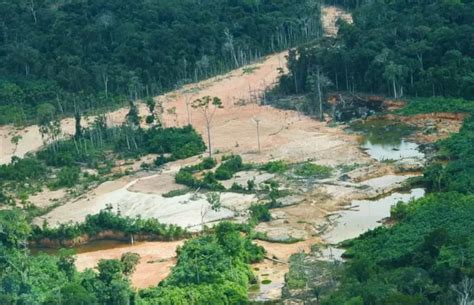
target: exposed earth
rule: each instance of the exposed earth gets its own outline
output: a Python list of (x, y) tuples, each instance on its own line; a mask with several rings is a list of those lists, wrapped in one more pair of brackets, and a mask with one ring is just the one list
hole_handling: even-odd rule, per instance
[[(205, 124), (202, 115), (189, 107), (189, 102), (203, 96), (217, 96), (222, 99), (224, 108), (217, 111), (212, 126), (213, 151), (218, 159), (225, 154), (240, 154), (246, 163), (263, 163), (274, 160), (283, 160), (293, 163), (309, 161), (314, 164), (330, 166), (335, 169), (331, 177), (321, 180), (296, 178), (293, 174), (275, 175), (259, 171), (242, 172), (224, 184), (227, 188), (235, 182), (241, 184), (253, 179), (259, 184), (271, 179), (279, 181), (282, 188), (290, 191), (290, 196), (281, 198), (282, 207), (271, 210), (272, 221), (259, 224), (256, 230), (267, 235), (269, 241), (258, 241), (267, 251), (267, 260), (253, 266), (260, 280), (269, 278), (271, 285), (260, 285), (260, 291), (252, 293), (254, 299), (263, 300), (279, 299), (284, 281), (284, 275), (288, 270), (288, 259), (293, 253), (308, 252), (313, 244), (321, 242), (321, 236), (328, 228), (328, 216), (342, 209), (354, 200), (379, 197), (397, 190), (412, 174), (406, 175), (395, 163), (381, 162), (362, 149), (360, 135), (347, 132), (344, 125), (333, 126), (302, 115), (294, 111), (285, 111), (262, 105), (265, 101), (264, 91), (275, 85), (279, 75), (278, 68), (285, 69), (286, 60), (284, 52), (270, 56), (255, 64), (181, 89), (156, 98), (166, 108), (174, 111), (164, 113), (164, 125), (169, 126), (181, 126), (191, 123), (201, 134), (205, 135)], [(174, 176), (181, 167), (198, 163), (200, 158), (195, 157), (170, 163), (158, 172), (148, 172), (139, 170), (140, 161), (124, 167), (131, 167), (136, 173), (100, 185), (77, 198), (71, 198), (64, 192), (45, 191), (31, 198), (31, 202), (41, 207), (47, 207), (56, 204), (60, 205), (34, 221), (39, 225), (46, 219), (51, 226), (71, 221), (78, 222), (83, 221), (87, 215), (97, 213), (109, 204), (123, 215), (130, 216), (154, 217), (163, 223), (176, 224), (187, 228), (192, 231), (199, 231), (203, 224), (211, 224), (223, 219), (246, 220), (250, 204), (259, 200), (256, 196), (225, 192), (221, 196), (223, 208), (216, 212), (209, 209), (209, 204), (201, 194), (194, 192), (166, 199), (163, 194), (183, 188), (174, 182)], [(100, 259), (120, 258), (124, 252), (134, 252), (141, 255), (141, 261), (131, 279), (135, 287), (142, 288), (156, 285), (167, 276), (176, 259), (175, 249), (185, 241), (167, 243), (161, 242), (150, 242), (79, 253), (76, 264), (80, 270), (94, 267)], [(10, 126), (0, 127), (0, 164), (9, 163), (12, 156), (23, 156), (40, 148), (43, 144), (37, 125), (20, 130)], [(340, 17), (350, 22), (351, 16), (333, 7), (324, 7), (323, 12), (323, 22), (327, 35), (337, 35), (336, 20)], [(434, 120), (437, 130), (429, 137), (415, 136), (428, 143), (455, 131), (461, 126), (447, 123), (441, 118), (428, 118)], [(121, 124), (128, 110), (124, 108), (107, 114), (109, 124)], [(66, 119), (61, 122), (65, 136), (74, 133), (74, 119)], [(256, 119), (260, 122), (261, 152), (258, 152)], [(17, 147), (10, 141), (15, 134), (23, 136)], [(146, 114), (145, 105), (140, 105), (140, 113)], [(292, 240), (300, 240), (295, 243), (284, 243)]]

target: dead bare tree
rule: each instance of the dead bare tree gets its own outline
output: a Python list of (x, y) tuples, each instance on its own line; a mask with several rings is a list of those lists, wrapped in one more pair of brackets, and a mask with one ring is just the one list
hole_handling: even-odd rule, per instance
[(474, 305), (474, 279), (469, 278), (465, 277), (459, 284), (455, 285), (452, 286), (452, 290), (458, 295), (457, 304), (460, 305)]
[(256, 124), (257, 130), (257, 137), (258, 149), (258, 153), (261, 153), (260, 135), (260, 125), (261, 119), (257, 117), (254, 117), (253, 120)]
[(239, 67), (239, 64), (236, 53), (235, 48), (233, 35), (230, 33), (229, 29), (226, 28), (224, 31), (224, 34), (227, 40), (225, 44), (225, 46), (230, 52), (234, 62), (234, 64), (236, 68)]
[(331, 81), (324, 75), (322, 73), (319, 65), (315, 66), (315, 71), (311, 72), (311, 73), (308, 78), (308, 81), (311, 88), (318, 101), (317, 100), (319, 111), (319, 117), (322, 122), (324, 118), (323, 107), (323, 89), (330, 85)]
[(206, 199), (208, 204), (203, 204), (201, 207), (201, 213), (200, 211), (201, 219), (201, 226), (204, 227), (205, 222), (205, 218), (207, 215), (211, 210), (217, 212), (221, 209), (221, 197), (220, 193), (215, 192), (211, 192), (211, 193), (206, 194)]
[(33, 17), (35, 25), (36, 23), (37, 25), (37, 16), (35, 0), (28, 0), (27, 2), (27, 6), (31, 13)]
[(211, 133), (212, 122), (215, 114), (218, 109), (224, 108), (220, 99), (216, 97), (205, 96), (205, 97), (196, 100), (191, 104), (192, 108), (199, 110), (202, 114), (205, 120), (206, 127), (208, 139), (209, 153), (209, 157), (212, 157)]

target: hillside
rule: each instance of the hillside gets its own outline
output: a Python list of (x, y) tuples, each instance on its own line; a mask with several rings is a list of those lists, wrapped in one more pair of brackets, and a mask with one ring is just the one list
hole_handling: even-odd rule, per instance
[(41, 0), (17, 1), (1, 0), (0, 8), (0, 124), (12, 123), (19, 124), (34, 121), (46, 102), (52, 114), (60, 116), (118, 106), (127, 98), (135, 99), (159, 94), (187, 83), (205, 79), (249, 63), (267, 54), (276, 52), (320, 35), (318, 7), (308, 2), (295, 4), (291, 1), (222, 1), (210, 0), (200, 1), (188, 0), (168, 1), (164, 0), (112, 1), (49, 1)]
[(471, 305), (474, 301), (474, 106), (471, 79), (473, 72), (471, 33), (474, 1), (336, 0), (325, 6), (320, 1), (256, 0), (142, 0), (134, 1), (78, 0), (0, 0), (0, 235), (0, 304), (76, 305), (244, 305), (248, 304), (389, 305)]

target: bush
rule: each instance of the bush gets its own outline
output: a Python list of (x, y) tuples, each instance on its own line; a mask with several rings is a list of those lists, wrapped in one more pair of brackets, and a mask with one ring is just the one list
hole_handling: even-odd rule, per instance
[(227, 180), (232, 178), (234, 174), (238, 172), (239, 171), (243, 170), (244, 166), (241, 157), (237, 155), (238, 156), (232, 156), (224, 158), (223, 157), (224, 162), (218, 167), (215, 173), (215, 175), (216, 179), (221, 180)]
[(31, 180), (35, 180), (40, 179), (45, 177), (48, 171), (45, 165), (37, 159), (33, 157), (26, 157), (22, 159), (13, 156), (11, 164), (0, 165), (0, 182), (4, 181), (19, 182), (23, 183)]
[(332, 168), (311, 163), (305, 163), (303, 164), (298, 166), (295, 172), (296, 175), (304, 177), (309, 177), (322, 179), (330, 177), (332, 173)]
[(183, 170), (181, 170), (176, 174), (175, 179), (176, 183), (188, 186), (189, 187), (194, 187), (198, 185), (198, 183), (197, 181), (189, 171)]
[(187, 194), (191, 190), (188, 188), (182, 188), (184, 189), (173, 190), (163, 194), (161, 195), (165, 198), (170, 198), (180, 196)]
[(197, 155), (205, 151), (206, 147), (200, 135), (190, 126), (188, 126), (181, 128), (167, 128), (155, 127), (146, 132), (146, 143), (149, 153), (159, 153), (157, 154), (171, 153), (175, 159), (182, 159)]
[(201, 163), (201, 168), (202, 170), (206, 170), (214, 168), (216, 165), (217, 164), (215, 159), (210, 157), (207, 157), (203, 159)]
[(56, 240), (71, 240), (86, 234), (92, 237), (97, 235), (102, 232), (107, 231), (121, 232), (127, 234), (147, 234), (151, 235), (158, 240), (174, 240), (188, 236), (188, 233), (183, 229), (177, 226), (161, 224), (155, 219), (147, 219), (124, 217), (115, 214), (108, 210), (103, 210), (95, 215), (88, 215), (83, 223), (74, 223), (62, 224), (57, 227), (52, 228), (45, 224), (42, 227), (34, 226), (31, 240), (40, 240), (46, 238)]
[(271, 214), (269, 209), (270, 209), (269, 205), (265, 204), (252, 204), (250, 208), (250, 213), (252, 221), (256, 223), (261, 222), (268, 222), (272, 220)]
[(287, 163), (283, 161), (279, 160), (281, 161), (272, 161), (267, 163), (262, 166), (261, 165), (261, 169), (270, 173), (283, 173), (288, 170), (289, 167)]
[(78, 167), (69, 167), (69, 166), (61, 169), (58, 173), (56, 181), (54, 181), (51, 185), (52, 189), (56, 189), (64, 187), (70, 188), (74, 186), (79, 182), (80, 170)]
[(224, 191), (225, 189), (225, 187), (221, 184), (219, 182), (216, 178), (216, 176), (212, 173), (210, 172), (206, 174), (204, 178), (199, 184), (200, 187), (202, 188), (211, 190), (216, 191)]
[(261, 261), (264, 256), (263, 248), (253, 244), (249, 238), (240, 234), (238, 226), (228, 222), (222, 222), (214, 228), (212, 233), (187, 241), (179, 251), (177, 264), (172, 270), (170, 276), (157, 287), (140, 292), (140, 298), (149, 304), (249, 304), (247, 290), (249, 284), (256, 281), (248, 265), (249, 263)]
[(398, 202), (396, 205), (391, 207), (390, 216), (393, 219), (397, 221), (399, 221), (405, 218), (408, 214), (409, 209), (408, 204), (407, 204), (403, 202)]
[(222, 191), (226, 188), (217, 180), (215, 175), (211, 172), (206, 173), (202, 180), (196, 179), (193, 174), (209, 167), (216, 161), (212, 159), (206, 161), (207, 157), (204, 161), (197, 165), (185, 167), (180, 169), (180, 171), (176, 174), (175, 179), (176, 183), (182, 184), (192, 188), (199, 188), (211, 190), (216, 191)]
[(159, 167), (167, 163), (168, 161), (164, 156), (162, 153), (160, 156), (155, 159), (154, 164), (155, 166)]

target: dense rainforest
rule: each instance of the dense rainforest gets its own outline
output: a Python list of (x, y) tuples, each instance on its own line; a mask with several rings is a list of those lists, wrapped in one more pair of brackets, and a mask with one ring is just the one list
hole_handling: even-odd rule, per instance
[[(289, 53), (289, 74), (281, 77), (279, 92), (285, 94), (301, 94), (312, 93), (317, 96), (319, 87), (323, 93), (329, 90), (381, 94), (397, 98), (405, 96), (436, 96), (474, 98), (474, 33), (474, 1), (364, 1), (359, 1), (331, 1), (353, 10), (353, 24), (339, 19), (340, 28), (337, 38), (325, 37), (319, 43), (301, 47)], [(317, 107), (309, 102), (307, 112), (314, 112)]]
[(287, 48), (301, 42), (320, 36), (319, 3), (310, 1), (230, 0), (183, 0), (171, 1), (163, 0), (111, 1), (25, 0), (19, 1), (1, 0), (0, 5), (0, 124), (11, 123), (21, 124), (35, 119), (38, 107), (45, 103), (52, 105), (60, 115), (118, 105), (124, 98), (135, 99), (147, 96), (155, 96), (166, 90), (178, 88), (183, 84), (212, 76), (251, 62), (266, 54)]
[[(441, 112), (467, 113), (461, 132), (436, 143), (437, 155), (425, 169), (422, 179), (418, 181), (429, 193), (426, 197), (407, 204), (400, 203), (391, 210), (393, 225), (369, 231), (356, 239), (345, 242), (347, 262), (340, 267), (333, 266), (331, 281), (321, 283), (307, 282), (314, 289), (308, 292), (308, 299), (324, 305), (427, 304), (447, 305), (456, 304), (471, 304), (474, 281), (473, 215), (474, 211), (474, 101), (474, 50), (473, 39), (474, 1), (362, 1), (331, 1), (353, 11), (353, 24), (340, 19), (340, 29), (337, 38), (325, 37), (316, 44), (310, 43), (288, 53), (289, 74), (280, 76), (280, 83), (273, 93), (277, 96), (303, 96), (304, 106), (286, 105), (311, 114), (320, 114), (318, 99), (328, 93), (345, 91), (349, 95), (374, 94), (406, 99), (409, 105), (397, 113), (407, 116), (426, 113)], [(312, 271), (322, 275), (326, 270), (316, 265)]]
[[(108, 127), (100, 115), (88, 128), (81, 128), (78, 111), (118, 105), (123, 100), (144, 97), (245, 64), (263, 54), (279, 50), (319, 36), (319, 14), (309, 1), (230, 0), (50, 1), (44, 0), (0, 1), (0, 123), (23, 123), (34, 119), (47, 128), (48, 145), (36, 154), (0, 167), (0, 202), (11, 202), (10, 194), (47, 183), (52, 188), (68, 187), (95, 178), (80, 173), (79, 166), (97, 169), (100, 176), (110, 172), (107, 157), (139, 157), (148, 153), (158, 154), (155, 165), (201, 153), (206, 149), (202, 139), (191, 127), (165, 128), (153, 122), (158, 119), (150, 103), (150, 128), (142, 129), (133, 102), (123, 127)], [(432, 304), (437, 305), (468, 304), (474, 284), (474, 236), (472, 227), (474, 211), (474, 113), (473, 54), (474, 1), (333, 0), (337, 3), (354, 11), (354, 25), (340, 20), (340, 35), (336, 38), (324, 38), (316, 44), (307, 44), (289, 53), (289, 74), (281, 76), (278, 95), (309, 94), (308, 113), (318, 113), (317, 97), (331, 90), (384, 94), (396, 97), (410, 96), (408, 106), (400, 111), (401, 116), (438, 111), (469, 113), (461, 132), (435, 144), (439, 153), (418, 181), (430, 194), (407, 205), (399, 204), (392, 209), (393, 226), (376, 229), (345, 243), (348, 262), (330, 276), (338, 283), (334, 289), (314, 289), (312, 297), (318, 297), (318, 304), (365, 305)], [(95, 271), (77, 272), (73, 252), (61, 251), (58, 256), (32, 255), (27, 246), (29, 240), (40, 238), (70, 238), (112, 229), (128, 234), (149, 233), (168, 241), (189, 235), (180, 228), (138, 219), (125, 218), (105, 212), (87, 218), (84, 224), (70, 224), (54, 228), (30, 226), (32, 214), (16, 208), (0, 212), (0, 304), (248, 304), (248, 287), (256, 281), (247, 264), (263, 259), (264, 250), (252, 243), (250, 229), (224, 222), (185, 243), (178, 251), (178, 260), (168, 279), (156, 287), (137, 292), (130, 287), (130, 277), (139, 259), (130, 252), (117, 260), (102, 260)], [(215, 167), (216, 163), (204, 160), (195, 167), (181, 170), (182, 185), (218, 186), (218, 175), (226, 176), (245, 166), (238, 157), (231, 157), (218, 167), (212, 181), (193, 179), (193, 171)], [(57, 115), (76, 114), (79, 125), (73, 138), (57, 140), (54, 119), (40, 116), (45, 111)], [(269, 219), (268, 210), (261, 211), (254, 206), (251, 217)]]
[(392, 208), (391, 217), (396, 224), (389, 227), (379, 227), (343, 244), (347, 249), (345, 255), (349, 260), (336, 275), (341, 285), (330, 292), (323, 292), (321, 304), (352, 304), (356, 305), (377, 304), (434, 304), (438, 305), (459, 304), (471, 300), (474, 274), (474, 241), (473, 237), (474, 209), (474, 118), (473, 103), (467, 101), (437, 98), (414, 101), (400, 112), (405, 115), (446, 111), (446, 104), (451, 111), (470, 110), (461, 132), (435, 144), (438, 150), (437, 158), (425, 169), (421, 183), (430, 192), (426, 197), (406, 204), (400, 203)]

